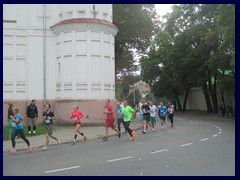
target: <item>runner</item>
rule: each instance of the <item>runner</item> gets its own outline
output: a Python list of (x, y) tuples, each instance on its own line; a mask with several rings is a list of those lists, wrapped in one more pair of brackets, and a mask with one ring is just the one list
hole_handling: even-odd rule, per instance
[(117, 115), (117, 119), (118, 131), (120, 132), (119, 135), (119, 139), (121, 136), (121, 123), (123, 123), (122, 120), (123, 122), (122, 110), (122, 106), (121, 108), (119, 101), (117, 104), (117, 109), (116, 107), (115, 111)]
[(151, 101), (149, 102), (150, 106), (150, 120), (152, 127), (152, 131), (154, 131), (154, 126), (156, 123), (156, 115), (158, 111), (156, 106), (152, 104), (154, 103)]
[(142, 125), (143, 123), (143, 128), (142, 133), (145, 134), (146, 134), (146, 127), (148, 123), (150, 127), (151, 126), (150, 123), (150, 109), (149, 105), (148, 105), (144, 103), (142, 106), (143, 118)]
[(74, 122), (74, 127), (75, 125), (74, 132), (74, 139), (72, 140), (72, 144), (75, 144), (77, 138), (77, 134), (79, 134), (83, 136), (85, 142), (86, 140), (86, 135), (85, 135), (81, 132), (80, 131), (81, 119), (79, 118), (84, 118), (84, 116), (79, 110), (79, 108), (76, 104), (73, 108), (73, 111), (71, 113), (71, 118)]
[(134, 139), (136, 134), (135, 131), (134, 131), (130, 128), (129, 128), (131, 121), (131, 119), (133, 119), (135, 112), (136, 111), (129, 106), (128, 105), (127, 101), (124, 101), (123, 104), (122, 112), (123, 118), (123, 124), (125, 129), (129, 134), (132, 137), (128, 140), (133, 141)]
[(14, 127), (14, 131), (13, 131), (11, 136), (12, 144), (12, 150), (11, 148), (10, 153), (16, 153), (15, 145), (16, 145), (15, 139), (18, 134), (19, 134), (21, 138), (25, 141), (28, 146), (27, 148), (27, 152), (31, 152), (33, 148), (34, 147), (30, 146), (30, 142), (29, 141), (26, 137), (24, 133), (23, 127), (22, 124), (22, 118), (20, 114), (19, 113), (19, 109), (15, 107), (13, 107), (12, 111), (13, 109), (14, 119), (12, 125)]
[(142, 132), (144, 130), (143, 119), (142, 105), (145, 104), (145, 100), (143, 99), (141, 99), (139, 103), (139, 108), (140, 118), (142, 121)]
[(166, 116), (167, 110), (165, 106), (164, 106), (162, 102), (160, 104), (159, 110), (158, 108), (159, 114), (159, 119), (160, 117), (162, 128), (161, 126), (162, 131), (164, 128), (164, 124), (166, 124)]
[(114, 124), (114, 117), (113, 113), (114, 113), (112, 106), (110, 104), (110, 100), (108, 99), (107, 98), (105, 103), (107, 104), (104, 106), (104, 110), (105, 108), (104, 114), (106, 114), (105, 127), (105, 137), (103, 137), (103, 140), (106, 141), (108, 140), (108, 128), (110, 127), (115, 131), (118, 133), (119, 137), (119, 139), (121, 135), (119, 135), (120, 133), (117, 129), (115, 125)]
[(9, 124), (8, 138), (11, 139), (11, 137), (13, 130), (13, 126), (12, 125), (14, 118), (13, 110), (12, 110), (14, 106), (11, 102), (9, 105), (8, 112), (8, 126)]
[(174, 111), (173, 105), (170, 105), (168, 109), (168, 112), (171, 123), (171, 127), (173, 127), (173, 123)]
[(56, 120), (56, 116), (54, 112), (50, 110), (52, 109), (49, 108), (51, 108), (50, 104), (47, 103), (45, 106), (46, 111), (43, 112), (44, 123), (45, 123), (47, 129), (46, 140), (46, 146), (42, 148), (44, 149), (42, 150), (47, 150), (49, 145), (49, 137), (51, 137), (51, 138), (56, 140), (58, 145), (60, 144), (60, 141), (54, 136), (53, 135), (53, 131), (52, 127), (53, 123), (53, 120)]

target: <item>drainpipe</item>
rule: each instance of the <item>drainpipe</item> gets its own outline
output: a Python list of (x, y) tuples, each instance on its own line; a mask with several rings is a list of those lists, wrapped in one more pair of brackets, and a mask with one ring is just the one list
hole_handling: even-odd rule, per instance
[(46, 4), (43, 4), (43, 108), (44, 110), (44, 106), (46, 103)]

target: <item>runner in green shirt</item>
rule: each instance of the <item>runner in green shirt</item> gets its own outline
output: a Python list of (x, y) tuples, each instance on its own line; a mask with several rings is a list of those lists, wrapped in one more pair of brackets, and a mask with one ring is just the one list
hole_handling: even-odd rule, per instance
[(132, 137), (129, 139), (130, 141), (134, 140), (136, 132), (129, 128), (129, 127), (132, 117), (132, 113), (136, 113), (134, 112), (136, 111), (129, 106), (128, 105), (127, 101), (124, 101), (123, 104), (122, 112), (123, 118), (123, 124), (125, 129), (129, 134)]

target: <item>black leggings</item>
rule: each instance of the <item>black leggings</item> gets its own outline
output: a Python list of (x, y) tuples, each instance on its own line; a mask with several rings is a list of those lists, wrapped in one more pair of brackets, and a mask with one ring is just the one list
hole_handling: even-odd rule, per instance
[(118, 120), (120, 119), (117, 119), (117, 125), (119, 133), (121, 130), (121, 123), (124, 121), (122, 119)]
[(129, 128), (131, 122), (129, 120), (128, 122), (122, 121), (123, 125), (125, 129), (129, 134), (131, 137), (132, 135), (132, 129)]
[(170, 114), (167, 116), (169, 116), (171, 123), (172, 124), (173, 124), (173, 120), (174, 114)]
[(30, 145), (29, 140), (25, 137), (23, 129), (15, 129), (12, 133), (11, 137), (12, 143), (12, 147), (15, 148), (16, 142), (15, 141), (15, 137), (19, 134), (21, 138), (25, 141), (28, 146)]

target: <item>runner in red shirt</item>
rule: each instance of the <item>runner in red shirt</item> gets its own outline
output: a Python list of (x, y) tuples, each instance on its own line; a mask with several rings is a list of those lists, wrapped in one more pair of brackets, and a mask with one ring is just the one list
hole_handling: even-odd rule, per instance
[(110, 104), (110, 100), (108, 99), (107, 98), (105, 103), (107, 104), (104, 107), (105, 111), (104, 109), (104, 114), (106, 114), (105, 127), (106, 129), (105, 134), (106, 136), (102, 139), (105, 141), (109, 140), (108, 139), (108, 128), (110, 127), (119, 134), (121, 133), (119, 132), (114, 124), (115, 121), (113, 113), (114, 113), (114, 109), (113, 108)]
[(77, 134), (79, 134), (83, 136), (85, 142), (86, 140), (86, 135), (85, 135), (81, 132), (80, 131), (81, 119), (79, 119), (84, 117), (84, 115), (78, 110), (79, 108), (76, 104), (73, 108), (73, 111), (71, 113), (71, 118), (74, 122), (74, 127), (75, 125), (74, 132), (74, 139), (72, 140), (72, 144), (75, 144), (77, 138)]

